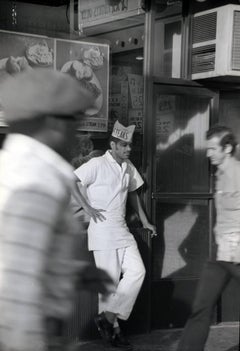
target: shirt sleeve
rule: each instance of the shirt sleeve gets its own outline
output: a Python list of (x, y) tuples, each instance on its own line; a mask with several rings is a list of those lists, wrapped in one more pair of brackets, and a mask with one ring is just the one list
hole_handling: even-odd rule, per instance
[(130, 177), (129, 187), (128, 191), (131, 192), (136, 190), (141, 187), (144, 183), (144, 182), (141, 176), (134, 165), (133, 165), (131, 161), (128, 161), (128, 165)]
[(34, 189), (23, 189), (13, 192), (9, 197), (5, 204), (1, 216), (1, 256), (0, 265), (4, 264), (4, 270), (2, 267), (0, 299), (1, 311), (1, 321), (0, 336), (1, 342), (8, 350), (37, 350), (44, 351), (45, 333), (43, 326), (43, 297), (45, 290), (44, 279), (47, 259), (50, 254), (49, 249), (53, 241), (53, 233), (57, 222), (62, 215), (66, 200), (60, 201), (46, 192), (42, 192), (38, 187)]
[(74, 173), (84, 186), (88, 186), (93, 183), (94, 183), (95, 180), (97, 175), (98, 161), (97, 163), (96, 159), (92, 159), (82, 165), (74, 171)]

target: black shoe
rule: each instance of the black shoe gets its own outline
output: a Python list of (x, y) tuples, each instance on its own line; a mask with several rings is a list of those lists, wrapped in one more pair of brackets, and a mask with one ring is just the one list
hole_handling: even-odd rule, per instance
[(112, 342), (113, 334), (113, 324), (108, 321), (105, 316), (104, 312), (100, 313), (102, 314), (97, 315), (94, 319), (95, 323), (102, 338), (106, 341), (110, 343)]
[(119, 332), (119, 333), (114, 334), (112, 338), (112, 346), (121, 348), (125, 350), (133, 350), (133, 346), (129, 341), (122, 333), (123, 332)]

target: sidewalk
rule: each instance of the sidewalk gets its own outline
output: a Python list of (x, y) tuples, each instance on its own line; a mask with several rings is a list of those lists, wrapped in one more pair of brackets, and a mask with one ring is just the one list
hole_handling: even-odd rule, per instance
[[(171, 330), (155, 330), (148, 334), (144, 334), (132, 336), (129, 338), (134, 346), (134, 351), (175, 351), (178, 343), (179, 338), (181, 334), (181, 330), (177, 329)], [(239, 351), (238, 343), (239, 339), (239, 327), (238, 323), (233, 322), (229, 323), (220, 324), (217, 326), (212, 326), (205, 351)], [(92, 341), (79, 343), (77, 350), (82, 351), (116, 351), (121, 349), (103, 345), (101, 339)]]

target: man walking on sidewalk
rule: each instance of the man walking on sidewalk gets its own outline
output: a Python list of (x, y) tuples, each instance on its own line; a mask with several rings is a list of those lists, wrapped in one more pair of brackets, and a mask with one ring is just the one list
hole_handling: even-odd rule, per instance
[(208, 335), (214, 308), (220, 295), (232, 277), (237, 279), (240, 284), (240, 163), (234, 156), (235, 149), (237, 144), (231, 129), (224, 126), (214, 126), (206, 133), (207, 143), (207, 155), (212, 165), (217, 167), (216, 178), (216, 185), (215, 202), (217, 215), (215, 229), (215, 238), (217, 246), (217, 252), (216, 259), (211, 260), (206, 263), (201, 274), (191, 315), (186, 325), (177, 350), (180, 351), (203, 351)]

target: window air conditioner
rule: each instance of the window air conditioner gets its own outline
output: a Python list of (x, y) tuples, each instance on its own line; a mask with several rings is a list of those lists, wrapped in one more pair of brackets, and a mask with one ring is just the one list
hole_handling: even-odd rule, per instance
[(198, 13), (193, 16), (192, 31), (191, 74), (192, 80), (211, 78), (229, 80), (234, 80), (235, 76), (240, 78), (240, 5), (232, 5), (231, 4)]

